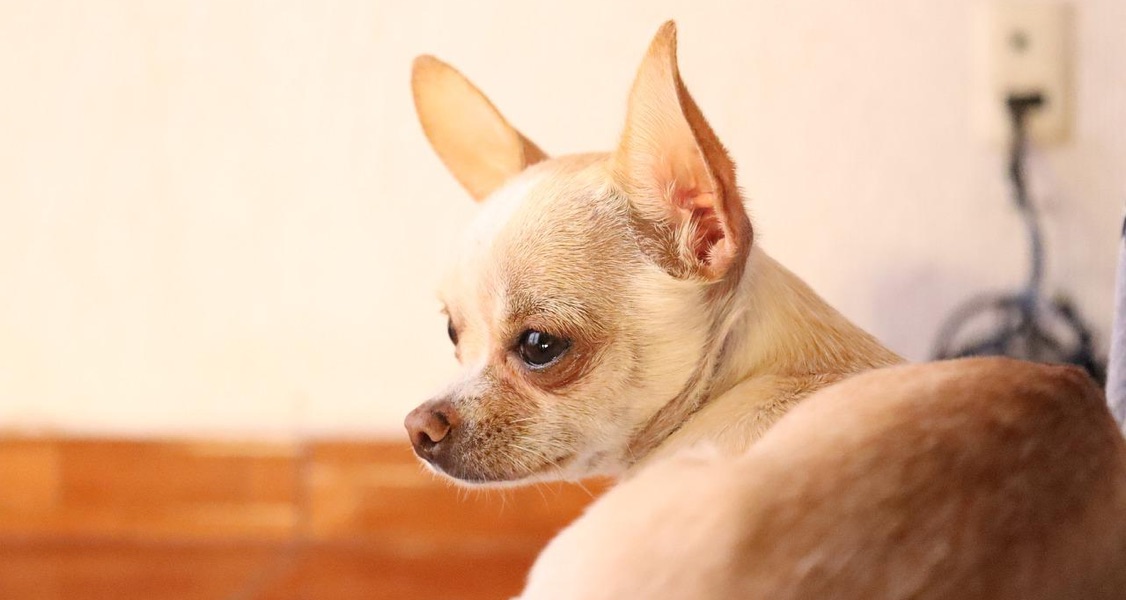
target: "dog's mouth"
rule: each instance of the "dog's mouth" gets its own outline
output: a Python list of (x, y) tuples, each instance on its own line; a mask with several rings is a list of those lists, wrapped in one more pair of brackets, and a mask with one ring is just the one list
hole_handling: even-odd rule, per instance
[(492, 486), (523, 483), (536, 480), (563, 469), (575, 456), (574, 452), (562, 454), (554, 458), (545, 458), (532, 465), (517, 464), (501, 465), (492, 468), (465, 460), (439, 461), (423, 460), (426, 464), (438, 473), (469, 485)]

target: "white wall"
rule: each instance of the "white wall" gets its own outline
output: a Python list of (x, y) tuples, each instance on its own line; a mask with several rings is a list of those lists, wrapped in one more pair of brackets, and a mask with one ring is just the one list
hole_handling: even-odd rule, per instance
[[(737, 160), (761, 243), (848, 315), (912, 358), (926, 357), (937, 323), (957, 302), (978, 291), (1016, 286), (1025, 272), (1022, 231), (1006, 194), (1001, 153), (977, 143), (969, 126), (970, 0), (606, 2), (440, 1), (188, 1), (168, 2), (7, 0), (0, 10), (0, 428), (94, 433), (260, 435), (399, 433), (402, 416), (455, 370), (432, 290), (444, 244), (473, 215), (474, 207), (432, 155), (415, 122), (408, 89), (409, 63), (418, 52), (438, 53), (474, 79), (518, 126), (551, 153), (610, 148), (620, 127), (628, 84), (649, 37), (666, 17), (680, 21), (682, 74)], [(1126, 5), (1122, 0), (1084, 0), (1078, 7), (1077, 119), (1071, 144), (1035, 156), (1034, 189), (1048, 220), (1052, 284), (1078, 295), (1082, 311), (1105, 333), (1110, 323), (1113, 254), (1126, 185)]]

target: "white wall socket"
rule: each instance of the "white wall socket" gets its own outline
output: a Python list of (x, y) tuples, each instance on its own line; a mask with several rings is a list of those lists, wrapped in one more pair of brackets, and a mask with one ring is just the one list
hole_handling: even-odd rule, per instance
[(973, 19), (973, 115), (974, 127), (980, 137), (995, 145), (1008, 144), (1011, 129), (1006, 100), (1010, 94), (1042, 93), (1045, 103), (1031, 114), (1028, 119), (1028, 131), (1032, 142), (1040, 145), (1064, 143), (1070, 131), (1074, 99), (1071, 81), (1074, 19), (1072, 5), (1056, 0), (992, 0), (975, 5)]

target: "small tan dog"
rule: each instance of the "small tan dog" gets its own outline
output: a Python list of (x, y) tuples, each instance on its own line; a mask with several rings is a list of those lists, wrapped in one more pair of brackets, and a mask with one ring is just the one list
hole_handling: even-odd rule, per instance
[(783, 600), (1115, 600), (1126, 598), (1126, 446), (1101, 392), (1081, 370), (998, 359), (972, 359), (874, 370), (820, 391), (801, 403), (738, 459), (689, 452), (655, 463), (613, 489), (551, 543), (533, 566), (522, 600), (614, 600), (625, 598), (700, 600), (737, 598)]
[(417, 110), (426, 135), (447, 167), (483, 208), (461, 242), (441, 294), (463, 375), (445, 393), (412, 411), (405, 423), (417, 455), (442, 473), (466, 483), (492, 484), (605, 475), (619, 477), (645, 459), (708, 440), (728, 454), (742, 452), (797, 401), (819, 388), (858, 372), (898, 362), (899, 358), (841, 316), (798, 279), (756, 247), (731, 160), (684, 86), (677, 69), (675, 27), (670, 21), (660, 29), (643, 60), (630, 93), (624, 134), (613, 153), (550, 157), (508, 124), (486, 97), (455, 70), (431, 56), (416, 59), (412, 83)]

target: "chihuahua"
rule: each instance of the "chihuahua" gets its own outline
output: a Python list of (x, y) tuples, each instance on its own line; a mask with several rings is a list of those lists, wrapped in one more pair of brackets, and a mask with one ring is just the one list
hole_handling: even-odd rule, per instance
[(440, 159), (482, 208), (458, 244), (440, 293), (462, 375), (442, 393), (409, 413), (405, 422), (415, 453), (437, 471), (465, 484), (503, 484), (594, 476), (621, 477), (657, 457), (705, 441), (730, 454), (741, 453), (777, 419), (808, 394), (855, 373), (900, 362), (900, 358), (842, 316), (757, 246), (731, 159), (682, 81), (677, 66), (675, 24), (662, 25), (643, 59), (630, 92), (624, 132), (613, 152), (550, 157), (511, 125), (479, 90), (453, 68), (431, 56), (419, 56), (413, 66), (412, 89), (421, 127)]

